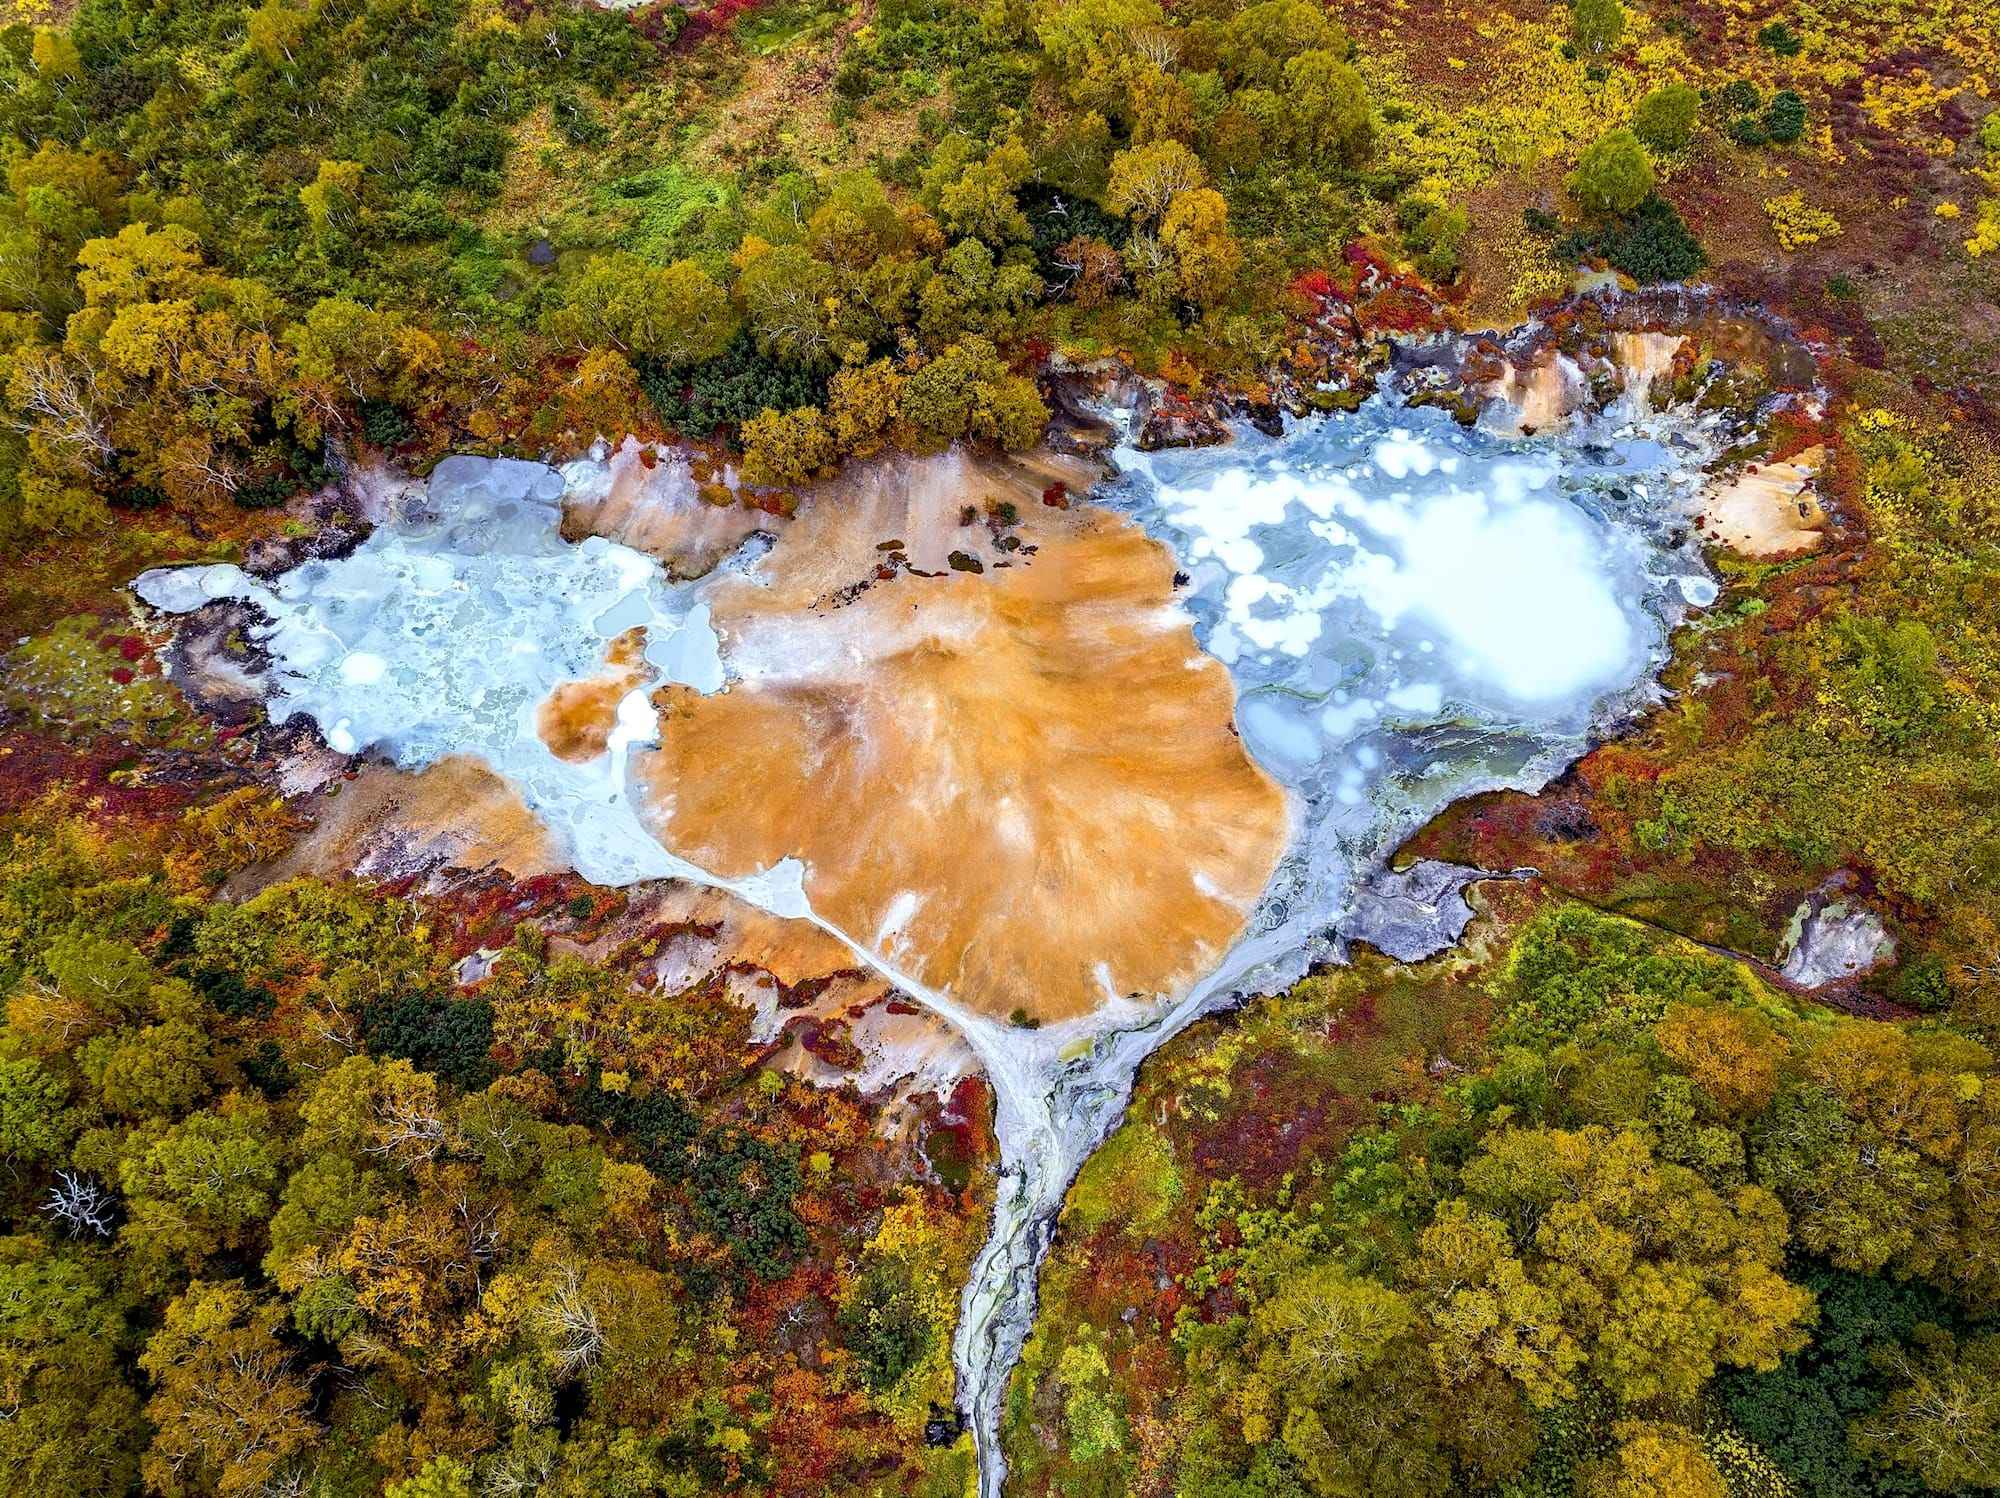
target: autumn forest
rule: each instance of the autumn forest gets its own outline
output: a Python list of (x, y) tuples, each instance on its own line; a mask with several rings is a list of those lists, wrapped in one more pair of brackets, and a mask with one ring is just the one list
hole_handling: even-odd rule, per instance
[(1429, 1498), (1907, 1498), (2000, 1490), (2000, 7), (1981, 0), (224, 0), (0, 0), (0, 1490), (25, 1498), (818, 1498)]

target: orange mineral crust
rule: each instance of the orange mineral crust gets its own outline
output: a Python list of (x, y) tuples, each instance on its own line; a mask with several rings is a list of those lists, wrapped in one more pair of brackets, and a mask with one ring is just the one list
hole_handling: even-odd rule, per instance
[(1197, 649), (1188, 616), (1173, 604), (1173, 558), (1125, 518), (1089, 507), (1063, 511), (1040, 502), (1051, 473), (949, 455), (876, 464), (813, 494), (748, 576), (718, 578), (706, 594), (735, 682), (717, 696), (674, 687), (661, 693), (660, 749), (634, 757), (646, 817), (667, 847), (720, 874), (744, 876), (789, 855), (803, 860), (814, 910), (928, 985), (985, 1014), (1073, 1018), (1115, 997), (1175, 992), (1209, 970), (1238, 934), (1279, 859), (1290, 828), (1285, 794), (1245, 753), (1233, 725), (1233, 688), (1224, 667)]
[(586, 763), (604, 753), (616, 723), (619, 702), (648, 679), (644, 662), (645, 630), (635, 627), (614, 639), (607, 651), (603, 671), (585, 679), (561, 683), (537, 709), (537, 734), (556, 757), (572, 763)]

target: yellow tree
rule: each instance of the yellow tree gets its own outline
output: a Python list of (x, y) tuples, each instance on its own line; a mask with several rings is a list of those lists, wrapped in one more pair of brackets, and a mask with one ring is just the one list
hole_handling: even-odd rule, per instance
[(1662, 1050), (1703, 1092), (1726, 1117), (1745, 1120), (1761, 1111), (1770, 1101), (1778, 1084), (1778, 1066), (1789, 1046), (1754, 1014), (1719, 1008), (1670, 1005), (1653, 1031)]
[(742, 425), (741, 437), (744, 453), (744, 476), (753, 483), (778, 487), (794, 486), (826, 474), (836, 457), (834, 438), (819, 407), (808, 406), (782, 412), (768, 408)]
[(629, 355), (654, 357), (672, 366), (695, 363), (721, 353), (738, 327), (727, 297), (701, 265), (689, 259), (657, 267), (623, 250), (594, 256), (569, 285), (563, 304), (548, 315), (544, 326), (557, 337), (583, 348), (610, 348)]
[(1618, 1445), (1614, 1455), (1591, 1470), (1583, 1487), (1589, 1498), (1651, 1498), (1670, 1493), (1679, 1498), (1726, 1498), (1729, 1489), (1696, 1435), (1682, 1426), (1650, 1421), (1620, 1421), (1613, 1429)]
[(1655, 1159), (1646, 1134), (1591, 1125), (1581, 1130), (1508, 1129), (1491, 1138), (1464, 1170), (1465, 1198), (1448, 1205), (1422, 1239), (1416, 1271), (1431, 1329), (1432, 1356), (1447, 1383), (1463, 1381), (1488, 1362), (1519, 1380), (1533, 1402), (1546, 1405), (1571, 1394), (1570, 1373), (1583, 1366), (1624, 1403), (1692, 1401), (1720, 1364), (1768, 1370), (1803, 1343), (1814, 1298), (1779, 1273), (1787, 1237), (1785, 1212), (1770, 1191), (1747, 1185), (1725, 1197), (1690, 1169)]
[(145, 1412), (157, 1432), (141, 1463), (148, 1488), (169, 1498), (211, 1493), (227, 1498), (266, 1491), (315, 1442), (320, 1430), (310, 1416), (311, 1392), (276, 1335), (285, 1318), (282, 1305), (253, 1296), (238, 1282), (196, 1282), (167, 1306), (164, 1319), (138, 1359), (155, 1386)]
[(1159, 237), (1174, 261), (1176, 283), (1183, 298), (1199, 307), (1212, 307), (1226, 299), (1233, 288), (1242, 263), (1242, 252), (1229, 228), (1227, 203), (1213, 188), (1194, 188), (1180, 192), (1168, 206)]
[(827, 415), (836, 447), (845, 455), (867, 458), (880, 450), (891, 437), (899, 419), (905, 377), (886, 358), (860, 367), (849, 366), (836, 373), (831, 382)]
[(135, 479), (156, 484), (175, 498), (201, 499), (233, 493), (247, 475), (247, 445), (272, 397), (289, 384), (291, 363), (272, 333), (281, 311), (270, 291), (254, 281), (227, 278), (204, 266), (197, 236), (184, 226), (136, 224), (82, 246), (77, 281), (85, 303), (68, 321), (65, 356), (93, 377), (97, 408), (108, 413), (108, 426), (115, 448), (140, 455)]

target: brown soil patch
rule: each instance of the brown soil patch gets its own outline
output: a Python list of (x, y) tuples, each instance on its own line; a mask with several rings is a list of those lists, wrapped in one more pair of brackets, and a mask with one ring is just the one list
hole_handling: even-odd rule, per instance
[[(737, 683), (712, 698), (677, 688), (662, 693), (661, 749), (638, 760), (657, 834), (674, 850), (726, 875), (746, 875), (790, 854), (805, 860), (815, 909), (934, 987), (985, 1013), (1060, 1018), (1087, 1013), (1112, 996), (1176, 991), (1209, 969), (1237, 935), (1282, 851), (1289, 824), (1283, 793), (1245, 754), (1233, 726), (1233, 688), (1223, 667), (1197, 648), (1187, 616), (1172, 607), (1173, 558), (1126, 519), (1091, 509), (1057, 512), (1038, 503), (1050, 475), (956, 456), (873, 465), (812, 496), (754, 576), (718, 583), (710, 600)], [(964, 505), (984, 514), (1004, 501), (1018, 507), (1019, 524), (961, 523)]]
[(1796, 555), (1814, 550), (1821, 544), (1825, 515), (1810, 486), (1824, 456), (1824, 449), (1814, 446), (1789, 461), (1753, 466), (1711, 492), (1696, 523), (1704, 537), (1749, 558), (1767, 559)]
[(413, 774), (385, 766), (368, 766), (340, 787), (339, 794), (310, 803), (314, 826), (283, 858), (253, 871), (257, 888), (299, 876), (393, 878), (426, 870), (498, 871), (518, 881), (567, 869), (567, 861), (544, 824), (530, 811), (516, 787), (473, 758), (452, 755)]

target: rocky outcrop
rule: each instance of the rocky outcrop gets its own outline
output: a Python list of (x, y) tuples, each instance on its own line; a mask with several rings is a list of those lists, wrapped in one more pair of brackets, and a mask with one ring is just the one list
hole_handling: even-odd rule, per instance
[(1811, 488), (1826, 454), (1823, 446), (1812, 447), (1783, 462), (1750, 465), (1712, 488), (1696, 521), (1705, 539), (1747, 557), (1763, 560), (1794, 556), (1815, 550), (1822, 544), (1826, 513)]
[(1393, 381), (1412, 401), (1465, 408), (1487, 429), (1506, 435), (1529, 435), (1586, 410), (1629, 411), (1633, 416), (1675, 400), (1725, 414), (1747, 430), (1761, 405), (1803, 396), (1816, 386), (1818, 371), (1814, 351), (1762, 310), (1733, 304), (1715, 293), (1677, 288), (1633, 293), (1600, 290), (1581, 294), (1510, 331), (1402, 342), (1393, 350)]
[(1144, 398), (1138, 410), (1134, 443), (1141, 451), (1212, 446), (1229, 441), (1228, 420), (1236, 414), (1233, 404), (1218, 395), (1190, 394), (1158, 380), (1144, 381)]
[(1796, 911), (1779, 955), (1781, 976), (1804, 989), (1817, 989), (1865, 975), (1893, 959), (1896, 946), (1878, 915), (1857, 903), (1847, 891), (1853, 876), (1838, 876), (1806, 899)]
[(1400, 962), (1417, 962), (1440, 954), (1456, 944), (1475, 914), (1464, 893), (1471, 885), (1487, 880), (1525, 877), (1525, 870), (1499, 874), (1427, 858), (1402, 869), (1384, 869), (1364, 881), (1349, 913), (1340, 923), (1340, 933), (1351, 943), (1363, 943)]

